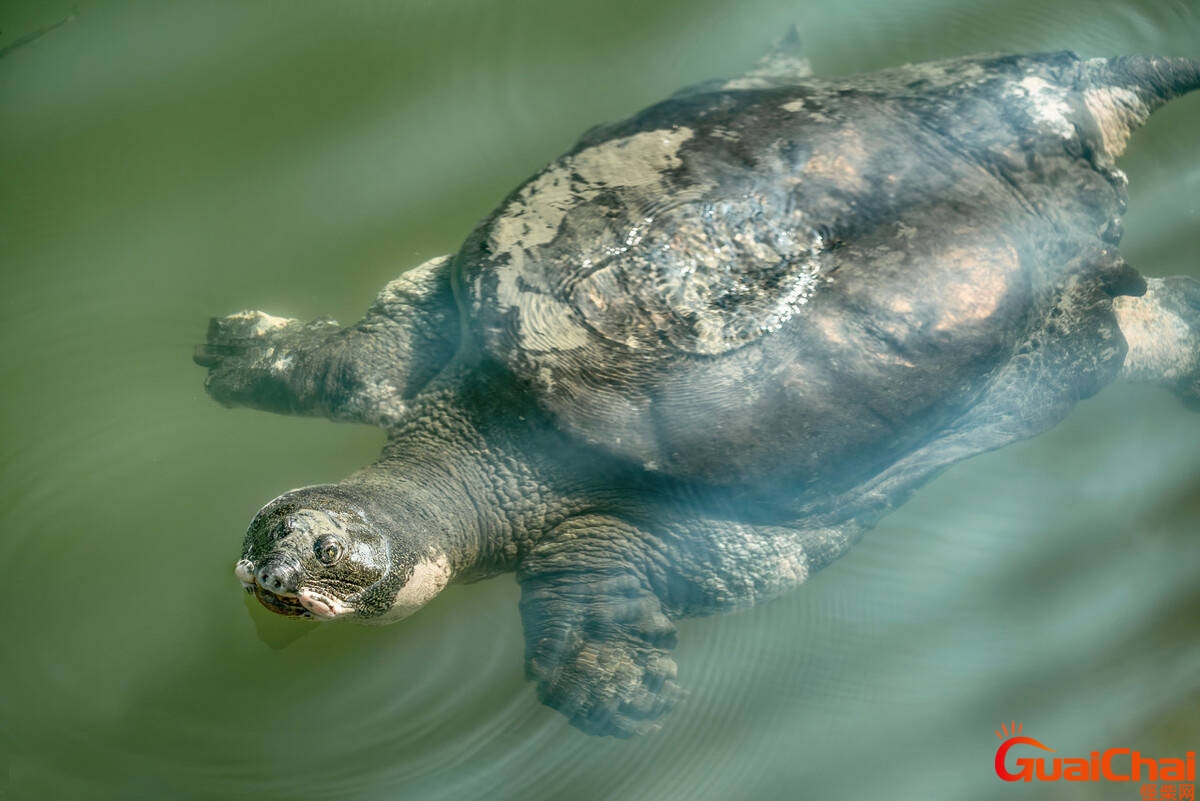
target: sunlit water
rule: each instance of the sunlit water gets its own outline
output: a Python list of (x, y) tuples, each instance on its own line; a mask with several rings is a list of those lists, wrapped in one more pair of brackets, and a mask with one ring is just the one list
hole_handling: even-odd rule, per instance
[[(246, 522), (264, 501), (293, 486), (336, 479), (373, 459), (383, 437), (373, 430), (220, 408), (205, 397), (189, 355), (209, 316), (255, 306), (291, 316), (355, 319), (389, 278), (456, 245), (505, 193), (595, 123), (623, 116), (693, 81), (742, 71), (792, 21), (800, 24), (818, 72), (839, 73), (958, 53), (1073, 48), (1086, 55), (1144, 52), (1200, 56), (1200, 8), (1189, 2), (893, 0), (670, 2), (234, 3), (219, 11), (200, 4), (11, 2), (0, 8), (0, 47), (75, 13), (72, 21), (0, 57), (0, 365), (2, 421), (0, 760), (10, 798), (361, 799), (1138, 798), (1137, 787), (1007, 786), (992, 773), (996, 727), (1012, 719), (1066, 756), (1119, 745), (1172, 757), (1200, 745), (1200, 419), (1159, 390), (1131, 387), (1107, 390), (1047, 436), (956, 466), (884, 523), (847, 557), (786, 598), (744, 614), (681, 623), (678, 662), (689, 696), (659, 734), (633, 741), (588, 738), (537, 701), (523, 674), (517, 587), (510, 577), (451, 590), (412, 619), (390, 628), (314, 627), (272, 617), (246, 600), (231, 573)], [(1125, 255), (1148, 274), (1200, 273), (1200, 96), (1165, 109), (1136, 138), (1123, 164), (1132, 179)]]

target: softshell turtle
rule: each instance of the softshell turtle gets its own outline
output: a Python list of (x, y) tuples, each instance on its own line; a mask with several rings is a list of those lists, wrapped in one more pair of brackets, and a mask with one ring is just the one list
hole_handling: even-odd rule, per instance
[(350, 327), (245, 312), (213, 321), (195, 360), (209, 369), (206, 390), (223, 404), (382, 425), (390, 435), (379, 461), (340, 482), (288, 491), (265, 506), (249, 526), (236, 576), (271, 611), (321, 620), (391, 621), (409, 615), (449, 583), (517, 572), (528, 671), (541, 699), (586, 732), (626, 736), (652, 729), (677, 698), (674, 619), (749, 606), (793, 588), (846, 551), (867, 528), (950, 464), (1052, 428), (1081, 399), (1116, 381), (1159, 381), (1191, 403), (1200, 399), (1200, 284), (1189, 278), (1144, 279), (1118, 255), (1127, 180), (1114, 163), (1131, 133), (1158, 105), (1200, 85), (1200, 63), (1182, 59), (1135, 57), (1082, 60), (1074, 54), (989, 55), (907, 66), (855, 77), (813, 78), (791, 35), (749, 74), (692, 87), (619, 123), (599, 127), (509, 195), (456, 252), (413, 268), (385, 287), (363, 320)]

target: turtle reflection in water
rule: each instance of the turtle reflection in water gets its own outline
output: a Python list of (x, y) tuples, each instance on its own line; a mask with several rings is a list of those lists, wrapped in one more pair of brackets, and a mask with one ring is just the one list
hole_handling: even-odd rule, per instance
[(1117, 381), (1158, 381), (1193, 403), (1200, 397), (1200, 285), (1188, 278), (1145, 279), (1119, 256), (1126, 177), (1114, 164), (1131, 133), (1162, 103), (1200, 85), (1200, 63), (1138, 57), (1082, 60), (1070, 53), (962, 58), (846, 78), (812, 78), (791, 36), (746, 76), (692, 87), (621, 122), (598, 128), (507, 197), (453, 255), (432, 259), (387, 285), (362, 321), (350, 327), (245, 312), (213, 321), (195, 360), (209, 369), (206, 390), (223, 404), (382, 425), (390, 435), (379, 461), (338, 483), (291, 490), (263, 507), (249, 527), (236, 575), (273, 612), (324, 620), (393, 621), (412, 613), (452, 581), (471, 581), (514, 570), (520, 585), (527, 672), (541, 698), (586, 732), (626, 736), (654, 729), (677, 698), (674, 619), (747, 607), (793, 588), (846, 551), (872, 524), (951, 463), (1043, 432), (1061, 421), (1078, 401)]

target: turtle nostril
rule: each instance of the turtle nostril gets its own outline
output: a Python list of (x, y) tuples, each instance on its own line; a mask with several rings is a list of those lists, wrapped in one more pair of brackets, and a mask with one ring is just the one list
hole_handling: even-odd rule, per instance
[(280, 557), (266, 564), (258, 575), (258, 583), (263, 588), (276, 593), (290, 593), (296, 590), (300, 576), (299, 565), (295, 564), (290, 558)]

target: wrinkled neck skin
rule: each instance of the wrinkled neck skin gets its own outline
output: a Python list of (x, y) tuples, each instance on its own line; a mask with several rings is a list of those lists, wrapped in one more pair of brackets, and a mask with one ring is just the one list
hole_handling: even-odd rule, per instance
[[(366, 605), (390, 604), (397, 593), (412, 587), (410, 600), (399, 599), (398, 607), (425, 602), (450, 581), (471, 582), (514, 569), (521, 553), (535, 533), (546, 530), (597, 499), (591, 487), (603, 486), (609, 471), (596, 465), (596, 455), (573, 457), (580, 450), (557, 432), (501, 370), (464, 359), (449, 368), (435, 385), (416, 399), (408, 416), (392, 430), (380, 460), (338, 484), (370, 499), (378, 518), (375, 524), (388, 541), (393, 571), (367, 592)], [(404, 616), (399, 608), (387, 618)]]

